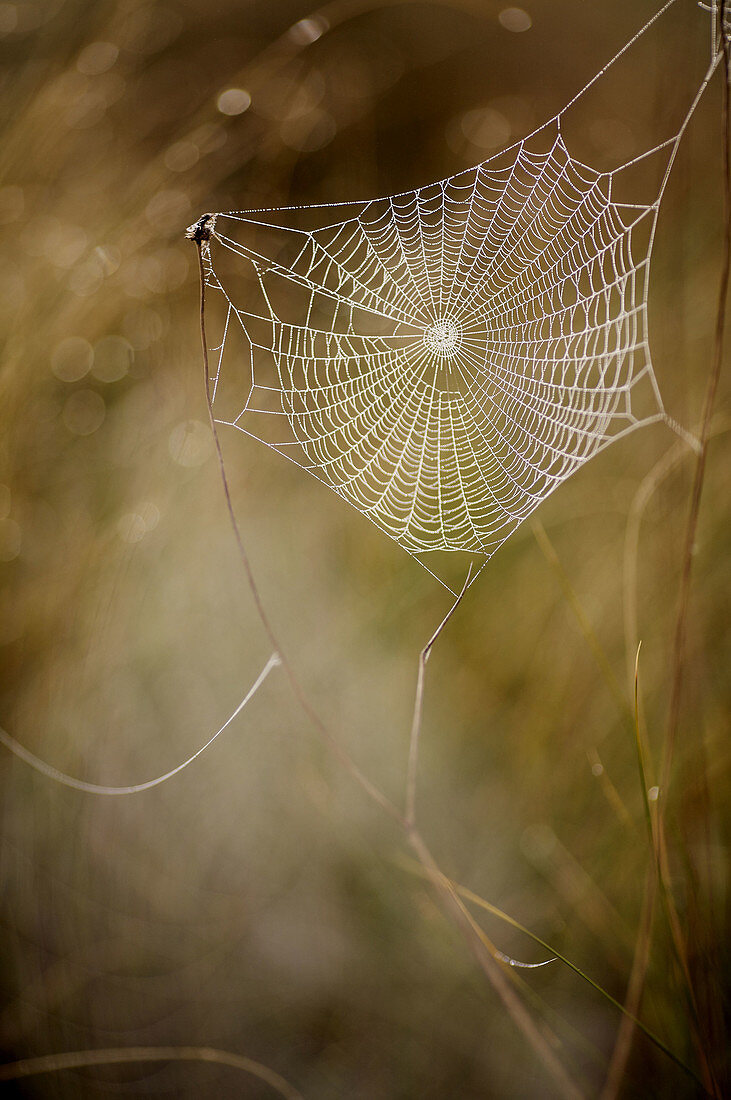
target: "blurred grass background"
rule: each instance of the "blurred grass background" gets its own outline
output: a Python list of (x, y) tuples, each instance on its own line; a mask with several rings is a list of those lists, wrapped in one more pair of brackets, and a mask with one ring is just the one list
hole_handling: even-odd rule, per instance
[[(312, 11), (303, 2), (28, 0), (0, 5), (0, 85), (4, 107), (0, 148), (0, 309), (2, 328), (0, 509), (2, 726), (44, 760), (81, 779), (114, 785), (140, 782), (168, 770), (196, 749), (237, 704), (269, 653), (236, 556), (206, 422), (198, 346), (196, 252), (182, 233), (203, 211), (360, 198), (412, 187), (475, 163), (555, 113), (655, 10), (647, 1), (534, 0), (523, 10), (490, 0), (432, 3), (357, 0)], [(404, 866), (400, 839), (322, 749), (276, 672), (231, 729), (189, 770), (148, 794), (110, 800), (57, 787), (2, 750), (2, 1049), (6, 1060), (66, 1050), (151, 1043), (226, 1047), (271, 1065), (311, 1098), (546, 1097), (555, 1091), (417, 876)], [(629, 978), (649, 859), (632, 733), (528, 524), (496, 556), (441, 639), (429, 665), (419, 795), (420, 823), (444, 871), (546, 938), (621, 1001)], [(410, 558), (323, 487), (251, 441), (224, 437), (230, 481), (262, 596), (315, 705), (373, 779), (395, 799), (401, 798), (418, 651), (448, 606), (443, 592)], [(655, 780), (668, 714), (671, 646), (693, 461), (683, 449), (646, 504), (636, 556), (625, 545), (650, 473), (677, 442), (658, 425), (632, 435), (591, 462), (542, 506), (539, 516), (628, 701), (634, 648), (623, 610), (636, 568), (643, 710)], [(726, 845), (729, 822), (729, 371), (724, 372), (698, 533), (679, 747), (670, 804), (674, 886), (706, 1015), (718, 1022), (728, 967)], [(720, 87), (717, 79), (688, 131), (661, 214), (649, 301), (654, 365), (669, 412), (687, 426), (698, 424), (710, 362), (721, 245)], [(709, 56), (706, 16), (683, 0), (577, 113), (570, 140), (590, 164), (609, 168), (670, 135), (680, 122)], [(6, 1087), (21, 1097), (271, 1096), (264, 1084), (223, 1066), (170, 1064), (59, 1072)], [(559, 963), (526, 974), (566, 1045), (563, 1054), (589, 1094), (599, 1096), (621, 1016)], [(681, 1057), (695, 1065), (686, 1003), (659, 912), (641, 1015)], [(640, 1035), (621, 1084), (623, 1097), (694, 1096), (697, 1086)], [(531, 962), (544, 954), (517, 932), (486, 916), (486, 930), (506, 953)]]

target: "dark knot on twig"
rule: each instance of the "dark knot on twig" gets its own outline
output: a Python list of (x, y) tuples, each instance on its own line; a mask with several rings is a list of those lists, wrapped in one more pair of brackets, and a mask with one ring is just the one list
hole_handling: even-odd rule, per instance
[(194, 241), (199, 244), (209, 241), (214, 228), (216, 216), (215, 214), (208, 213), (201, 216), (197, 222), (188, 227), (185, 234), (186, 238)]

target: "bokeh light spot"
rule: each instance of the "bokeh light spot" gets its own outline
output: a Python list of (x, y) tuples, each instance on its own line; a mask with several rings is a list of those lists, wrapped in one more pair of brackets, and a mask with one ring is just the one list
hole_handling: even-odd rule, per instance
[(209, 427), (198, 420), (191, 419), (182, 422), (174, 428), (169, 437), (169, 452), (173, 460), (181, 466), (192, 468), (202, 465), (212, 452), (212, 443)]
[(142, 540), (146, 532), (145, 524), (141, 516), (136, 513), (127, 513), (120, 517), (117, 527), (120, 538), (125, 542), (130, 543), (136, 543)]
[(230, 116), (238, 115), (243, 113), (247, 110), (251, 103), (251, 96), (245, 89), (237, 88), (229, 88), (224, 91), (218, 96), (217, 105), (218, 110), (223, 114)]
[(125, 335), (131, 344), (134, 350), (139, 351), (145, 350), (162, 337), (165, 331), (165, 323), (158, 312), (148, 307), (141, 307), (127, 313), (124, 317), (122, 327)]
[(164, 161), (167, 168), (172, 171), (181, 172), (188, 170), (196, 164), (200, 155), (198, 147), (194, 143), (184, 140), (175, 143), (168, 148), (164, 156)]
[(119, 518), (117, 525), (117, 530), (120, 538), (127, 543), (139, 543), (147, 533), (155, 529), (160, 519), (160, 512), (156, 505), (151, 502), (143, 502), (137, 511), (126, 513)]
[(496, 149), (508, 143), (511, 137), (512, 132), (510, 123), (503, 113), (493, 108), (487, 107), (466, 112), (461, 121), (461, 129), (466, 138), (476, 147), (488, 150)]
[(85, 75), (99, 75), (109, 70), (116, 62), (119, 52), (118, 47), (112, 43), (105, 41), (96, 41), (85, 47), (81, 52), (77, 60), (77, 70)]
[(55, 347), (51, 357), (51, 369), (55, 376), (62, 381), (72, 383), (80, 380), (90, 371), (93, 361), (93, 350), (91, 344), (81, 337), (71, 336), (60, 341)]
[(509, 7), (502, 10), (498, 15), (498, 19), (500, 23), (506, 30), (517, 33), (525, 32), (531, 28), (533, 22), (531, 16), (523, 9), (519, 7)]
[(290, 148), (300, 152), (313, 152), (326, 146), (334, 137), (337, 129), (334, 118), (326, 111), (316, 110), (305, 116), (287, 119), (281, 125), (280, 132), (283, 143)]
[(64, 424), (72, 434), (80, 436), (88, 436), (96, 432), (105, 419), (106, 409), (105, 403), (101, 395), (90, 389), (83, 389), (75, 392), (69, 396), (63, 408), (62, 417)]
[(149, 201), (145, 209), (145, 215), (150, 224), (163, 231), (168, 230), (173, 231), (179, 228), (189, 211), (190, 205), (190, 198), (186, 193), (172, 189), (158, 191)]
[(160, 521), (161, 515), (159, 508), (153, 502), (147, 501), (140, 505), (138, 514), (143, 518), (147, 532), (154, 530), (158, 525)]
[(100, 340), (94, 347), (94, 357), (91, 372), (98, 380), (109, 383), (115, 382), (126, 376), (134, 359), (134, 350), (129, 341), (118, 335), (110, 335)]
[(318, 40), (329, 28), (329, 24), (325, 18), (320, 16), (305, 18), (299, 21), (292, 26), (289, 32), (289, 37), (298, 45), (304, 46), (312, 43)]
[(68, 281), (69, 289), (79, 297), (90, 297), (96, 294), (103, 283), (104, 271), (97, 257), (93, 255), (87, 261), (73, 269)]

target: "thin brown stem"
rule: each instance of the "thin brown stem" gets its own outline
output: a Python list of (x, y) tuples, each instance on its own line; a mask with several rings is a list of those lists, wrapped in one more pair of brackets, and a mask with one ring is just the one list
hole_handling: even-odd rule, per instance
[[(450, 884), (461, 899), (483, 910), (514, 928), (549, 953), (552, 961), (562, 963), (622, 1014), (627, 1014), (627, 1008), (613, 997), (609, 992), (553, 945), (544, 940), (505, 912), (489, 902), (485, 898), (454, 880), (450, 879)], [(702, 1083), (693, 1069), (689, 1066), (664, 1043), (664, 1041), (636, 1016), (632, 1020), (632, 1024), (637, 1028), (662, 1052), (698, 1085), (702, 1087)], [(397, 860), (398, 865), (410, 872), (418, 874), (423, 877), (428, 877), (421, 862)], [(656, 878), (651, 868), (648, 881), (656, 889)], [(506, 961), (506, 957), (500, 953), (501, 960)]]
[(725, 28), (729, 13), (729, 0), (724, 0), (721, 9), (721, 43), (723, 54), (722, 124), (723, 128), (723, 254), (718, 294), (713, 359), (704, 404), (700, 436), (700, 447), (694, 479), (684, 545), (678, 607), (673, 641), (671, 671), (671, 691), (666, 735), (660, 775), (660, 802), (658, 806), (658, 852), (662, 896), (677, 957), (683, 973), (695, 1026), (694, 1031), (706, 1087), (715, 1096), (721, 1095), (710, 1061), (708, 1037), (703, 1034), (698, 1012), (698, 999), (690, 967), (684, 934), (671, 891), (666, 887), (670, 880), (669, 847), (667, 832), (667, 811), (680, 719), (693, 561), (711, 432), (711, 426), (724, 356), (728, 293), (731, 276), (731, 150), (729, 84), (731, 77), (731, 57)]
[(188, 232), (197, 245), (200, 281), (200, 329), (204, 368), (205, 393), (210, 427), (217, 457), (226, 506), (236, 542), (240, 558), (258, 615), (271, 644), (278, 655), (295, 697), (321, 738), (364, 792), (396, 821), (401, 823), (403, 819), (397, 807), (370, 780), (339, 741), (330, 732), (309, 701), (289, 660), (284, 652), (263, 604), (235, 514), (210, 392), (210, 369), (206, 331), (205, 292), (205, 267), (203, 257), (203, 242), (209, 241), (211, 232), (205, 218)]
[(302, 1094), (277, 1073), (266, 1066), (247, 1057), (230, 1052), (207, 1047), (136, 1047), (66, 1052), (38, 1057), (0, 1065), (0, 1081), (9, 1081), (25, 1077), (65, 1070), (122, 1064), (187, 1061), (212, 1063), (231, 1067), (248, 1073), (260, 1079), (287, 1100), (303, 1100)]
[(405, 800), (407, 825), (411, 826), (415, 824), (417, 779), (419, 746), (422, 721), (425, 670), (432, 648), (461, 602), (469, 585), (472, 573), (471, 564), (461, 590), (456, 599), (420, 653), (419, 658), (415, 699), (411, 726)]
[[(731, 273), (731, 136), (729, 132), (730, 111), (729, 100), (729, 81), (731, 77), (731, 62), (728, 39), (724, 33), (722, 39), (724, 56), (723, 105), (722, 109), (724, 174), (723, 193), (723, 259), (719, 285), (712, 367), (705, 397), (700, 436), (700, 449), (697, 462), (685, 538), (679, 600), (673, 644), (671, 697), (663, 763), (661, 774), (661, 795), (667, 800), (678, 730), (683, 680), (685, 648), (692, 568), (702, 493), (704, 484), (712, 420), (724, 355), (728, 292)], [(723, 19), (727, 18), (728, 4), (728, 0), (723, 4)]]
[(652, 861), (647, 872), (638, 932), (632, 967), (623, 1006), (624, 1013), (621, 1019), (614, 1048), (600, 1100), (616, 1100), (626, 1071), (640, 1010), (649, 963), (657, 886), (657, 875)]
[(200, 285), (200, 326), (207, 408), (227, 509), (241, 560), (260, 620), (290, 682), (294, 695), (325, 744), (368, 796), (400, 826), (433, 885), (445, 916), (456, 926), (518, 1028), (552, 1077), (563, 1095), (571, 1100), (581, 1100), (582, 1094), (567, 1073), (546, 1036), (539, 1028), (510, 984), (516, 977), (499, 958), (499, 953), (472, 919), (432, 857), (413, 823), (425, 665), (432, 647), (462, 599), (470, 581), (471, 569), (462, 590), (420, 655), (419, 674), (411, 737), (406, 799), (413, 818), (410, 822), (397, 808), (364, 774), (349, 754), (325, 726), (309, 702), (280, 643), (263, 605), (235, 515), (211, 398), (209, 361), (205, 319), (205, 296), (206, 276), (202, 244), (209, 244), (216, 218), (206, 215), (188, 231), (188, 237), (195, 242), (198, 250)]
[(512, 974), (506, 964), (498, 957), (498, 951), (469, 915), (450, 880), (442, 873), (418, 831), (413, 827), (408, 830), (409, 842), (423, 867), (444, 911), (461, 932), (478, 965), (498, 995), (510, 1017), (528, 1040), (561, 1091), (562, 1095), (573, 1100), (579, 1100), (584, 1095), (565, 1070), (552, 1044), (530, 1015), (511, 984)]
[[(624, 611), (625, 645), (629, 667), (630, 683), (634, 686), (637, 682), (636, 656), (639, 645), (638, 612), (638, 580), (640, 553), (640, 529), (647, 506), (664, 481), (692, 452), (678, 440), (658, 461), (639, 486), (629, 511), (624, 548)], [(601, 1100), (609, 1100), (617, 1095), (631, 1049), (633, 1035), (639, 1006), (650, 957), (653, 935), (652, 915), (656, 908), (658, 878), (663, 872), (654, 831), (651, 837), (655, 865), (646, 876), (638, 935), (631, 974), (626, 995), (625, 1008), (629, 1014), (622, 1019)], [(728, 430), (728, 424), (717, 423), (711, 435)], [(669, 882), (664, 882), (662, 887), (665, 899), (669, 890)], [(638, 709), (636, 720), (638, 736), (641, 730)]]

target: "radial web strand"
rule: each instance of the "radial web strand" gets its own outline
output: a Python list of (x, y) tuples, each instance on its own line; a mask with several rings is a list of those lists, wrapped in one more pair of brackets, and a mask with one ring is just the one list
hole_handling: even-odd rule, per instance
[[(655, 201), (643, 204), (615, 200), (615, 179), (628, 165), (601, 173), (572, 156), (563, 133), (564, 110), (524, 140), (475, 167), (416, 190), (363, 202), (206, 215), (202, 246), (207, 288), (221, 296), (225, 317), (220, 344), (215, 350), (211, 395), (217, 420), (261, 441), (314, 475), (415, 557), (434, 551), (468, 551), (486, 560), (556, 487), (610, 442), (641, 424), (666, 418), (649, 351), (647, 321), (649, 267), (659, 207), (674, 157), (695, 102), (678, 133), (629, 165), (655, 154), (665, 157), (665, 174)], [(638, 413), (633, 398), (642, 382), (653, 403), (650, 412)], [(719, 62), (717, 50), (696, 102)], [(239, 349), (232, 363), (226, 353), (236, 335)]]

